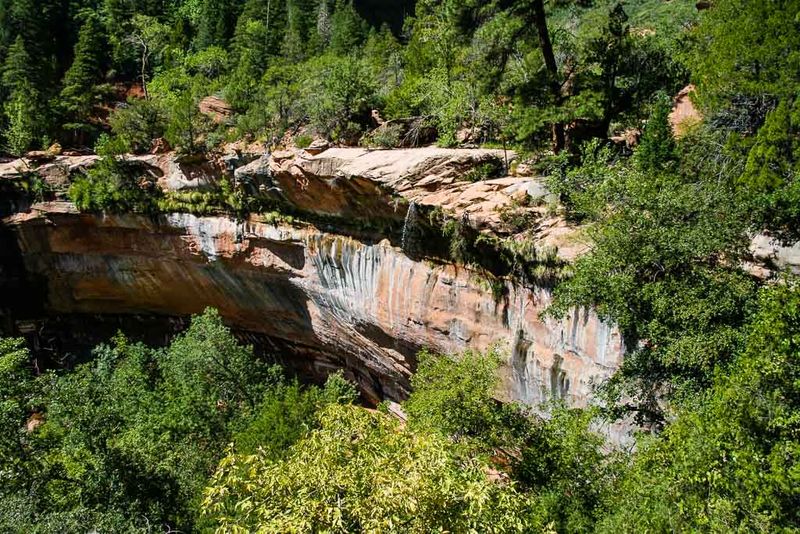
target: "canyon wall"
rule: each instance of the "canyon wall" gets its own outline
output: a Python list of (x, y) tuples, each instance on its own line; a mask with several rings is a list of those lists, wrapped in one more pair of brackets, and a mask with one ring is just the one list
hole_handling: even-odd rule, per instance
[[(57, 200), (32, 205), (23, 199), (8, 200), (1, 226), (0, 307), (25, 312), (6, 314), (4, 331), (41, 338), (47, 321), (61, 325), (51, 339), (83, 338), (88, 346), (105, 339), (119, 325), (151, 332), (165, 326), (155, 337), (173, 334), (188, 316), (213, 305), (242, 339), (306, 376), (319, 379), (340, 368), (357, 382), (368, 401), (405, 398), (420, 349), (444, 354), (499, 345), (504, 356), (501, 397), (534, 405), (556, 397), (578, 406), (589, 402), (594, 385), (611, 375), (621, 362), (624, 346), (617, 331), (586, 310), (577, 310), (561, 322), (540, 316), (551, 300), (548, 288), (523, 283), (507, 269), (497, 277), (480, 273), (500, 263), (500, 250), (488, 248), (476, 260), (482, 268), (465, 268), (441, 257), (449, 257), (440, 232), (407, 231), (416, 218), (421, 226), (435, 212), (472, 227), (472, 232), (505, 242), (535, 243), (537, 250), (557, 252), (562, 261), (571, 261), (587, 249), (579, 231), (548, 208), (554, 201), (541, 180), (527, 172), (506, 173), (515, 154), (498, 150), (429, 148), (385, 151), (322, 146), (270, 153), (239, 148), (203, 159), (185, 159), (173, 153), (125, 156), (129, 167), (159, 186), (165, 195), (187, 195), (217, 189), (224, 180), (243, 194), (267, 199), (276, 212), (239, 221), (224, 215), (205, 216), (177, 213), (154, 216), (80, 213), (64, 198), (70, 182), (99, 160), (96, 156), (53, 155), (40, 161), (17, 160), (0, 163), (0, 184), (7, 188), (36, 176), (51, 188)], [(533, 261), (538, 253), (528, 252), (525, 261)]]
[(312, 225), (271, 223), (254, 216), (242, 223), (226, 217), (200, 217), (188, 214), (173, 214), (156, 217), (78, 214), (68, 202), (54, 202), (36, 205), (29, 212), (16, 214), (3, 221), (15, 236), (27, 272), (46, 286), (45, 310), (50, 314), (159, 314), (176, 317), (200, 312), (209, 305), (218, 308), (227, 322), (240, 330), (263, 335), (320, 376), (342, 367), (356, 380), (369, 400), (401, 399), (407, 395), (416, 354), (422, 347), (445, 353), (486, 348), (498, 342), (504, 350), (502, 397), (534, 404), (555, 397), (580, 406), (589, 401), (593, 384), (609, 376), (619, 366), (623, 351), (619, 334), (589, 311), (577, 311), (561, 322), (539, 316), (551, 297), (546, 289), (528, 289), (509, 283), (505, 295), (496, 300), (486, 282), (470, 270), (452, 265), (413, 260), (387, 241), (371, 242), (324, 232)]

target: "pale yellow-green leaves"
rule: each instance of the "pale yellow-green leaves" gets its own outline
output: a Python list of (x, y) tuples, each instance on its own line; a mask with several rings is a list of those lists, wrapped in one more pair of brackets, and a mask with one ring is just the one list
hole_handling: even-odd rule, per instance
[(486, 475), (485, 466), (473, 459), (460, 455), (449, 440), (433, 434), (408, 430), (390, 417), (352, 406), (331, 406), (322, 413), (322, 427), (294, 446), (284, 461), (270, 462), (263, 454), (237, 455), (232, 451), (221, 463), (206, 492), (203, 507), (205, 515), (216, 523), (219, 532), (522, 532), (527, 501), (511, 484), (491, 482)]

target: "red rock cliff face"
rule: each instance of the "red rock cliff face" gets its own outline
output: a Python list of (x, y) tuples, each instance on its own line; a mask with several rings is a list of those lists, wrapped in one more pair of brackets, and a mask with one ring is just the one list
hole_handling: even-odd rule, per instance
[(623, 352), (619, 334), (589, 311), (576, 311), (564, 321), (544, 320), (539, 316), (551, 297), (546, 290), (509, 286), (507, 296), (497, 302), (482, 280), (467, 269), (412, 260), (388, 242), (367, 243), (345, 236), (327, 234), (314, 227), (269, 224), (254, 218), (242, 224), (224, 217), (198, 217), (186, 214), (167, 215), (155, 220), (139, 216), (106, 216), (78, 214), (67, 204), (50, 204), (6, 220), (16, 234), (27, 270), (47, 279), (47, 309), (52, 313), (146, 313), (181, 315), (196, 313), (211, 305), (219, 309), (226, 321), (240, 329), (269, 336), (292, 348), (292, 357), (309, 359), (308, 365), (325, 375), (333, 367), (349, 368), (369, 398), (402, 399), (407, 393), (417, 351), (424, 346), (443, 353), (485, 348), (496, 342), (504, 346), (507, 359), (503, 369), (503, 397), (534, 404), (556, 396), (578, 406), (589, 401), (593, 384), (606, 379), (620, 364)]

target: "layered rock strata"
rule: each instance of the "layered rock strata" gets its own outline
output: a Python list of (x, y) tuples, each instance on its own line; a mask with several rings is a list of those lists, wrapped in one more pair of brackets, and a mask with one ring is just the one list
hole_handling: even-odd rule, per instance
[(507, 356), (503, 371), (503, 397), (533, 404), (555, 397), (577, 405), (589, 402), (593, 385), (609, 376), (619, 365), (624, 351), (619, 334), (590, 311), (577, 310), (563, 322), (542, 318), (540, 314), (550, 301), (548, 290), (524, 288), (508, 282), (504, 297), (496, 301), (483, 278), (465, 268), (410, 259), (388, 241), (368, 242), (320, 231), (316, 226), (272, 224), (255, 217), (240, 222), (224, 217), (198, 217), (187, 214), (164, 215), (154, 219), (135, 215), (113, 216), (79, 214), (66, 202), (36, 204), (30, 212), (13, 215), (3, 221), (16, 237), (22, 260), (29, 275), (46, 282), (45, 310), (50, 314), (154, 314), (184, 316), (214, 305), (236, 329), (266, 336), (323, 375), (335, 368), (347, 368), (369, 400), (402, 399), (407, 394), (416, 354), (422, 348), (448, 353), (500, 344)]

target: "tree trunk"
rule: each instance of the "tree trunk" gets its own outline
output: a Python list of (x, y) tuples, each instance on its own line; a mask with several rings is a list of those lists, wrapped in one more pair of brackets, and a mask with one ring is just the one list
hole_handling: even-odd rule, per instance
[[(562, 102), (561, 86), (558, 79), (558, 68), (554, 54), (552, 43), (549, 34), (543, 0), (533, 0), (534, 23), (538, 33), (539, 42), (545, 64), (548, 74), (549, 81), (548, 85), (555, 105), (559, 106)], [(563, 123), (554, 123), (552, 126), (553, 148), (554, 152), (558, 153), (564, 148), (565, 142), (565, 129)]]

